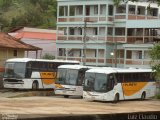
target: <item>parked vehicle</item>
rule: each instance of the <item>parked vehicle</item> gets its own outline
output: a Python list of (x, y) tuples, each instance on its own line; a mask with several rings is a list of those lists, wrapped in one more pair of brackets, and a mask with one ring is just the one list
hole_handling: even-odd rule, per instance
[(41, 89), (54, 88), (54, 85), (57, 74), (57, 70), (59, 65), (68, 64), (79, 64), (79, 61), (75, 61), (57, 60), (51, 60), (39, 59), (21, 58), (15, 58), (13, 59), (8, 59), (5, 64), (5, 71), (3, 77), (3, 82), (4, 88), (8, 88), (23, 89)]
[(112, 68), (108, 69), (102, 68), (104, 69), (90, 69), (86, 71), (85, 78), (83, 96), (83, 98), (89, 100), (108, 101), (114, 101), (116, 102), (120, 100), (137, 99), (141, 99), (143, 100), (150, 97), (153, 97), (155, 94), (156, 89), (155, 80), (153, 76), (153, 71), (150, 69), (128, 69)]
[(58, 67), (58, 73), (56, 82), (55, 93), (56, 94), (64, 96), (66, 98), (68, 98), (70, 96), (83, 96), (83, 87), (85, 72), (87, 70), (92, 68), (94, 68), (89, 66), (75, 65), (62, 65)]

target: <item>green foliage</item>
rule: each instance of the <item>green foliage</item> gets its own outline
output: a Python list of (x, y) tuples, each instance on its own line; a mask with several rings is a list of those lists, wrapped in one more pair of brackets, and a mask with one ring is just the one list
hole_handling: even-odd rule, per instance
[(156, 73), (156, 77), (159, 81), (160, 79), (160, 43), (158, 44), (156, 44), (150, 51), (150, 55), (152, 59), (151, 63), (152, 69), (156, 71), (155, 75)]
[(1, 17), (0, 22), (2, 25), (2, 31), (8, 31), (13, 28), (19, 26), (24, 26), (42, 28), (56, 28), (56, 15), (57, 11), (56, 10), (57, 4), (56, 0), (0, 0), (0, 19)]
[(43, 56), (42, 55), (42, 59), (49, 59), (50, 60), (55, 59), (55, 56), (51, 55), (47, 53)]
[[(148, 7), (150, 7), (150, 3), (154, 2), (158, 2), (157, 3), (160, 7), (160, 0), (150, 0), (146, 1), (149, 2)], [(123, 1), (121, 0), (113, 0), (115, 6), (118, 6), (120, 3), (120, 1)], [(127, 3), (128, 1), (137, 2), (139, 1), (142, 2), (142, 0), (123, 0), (124, 1)], [(144, 1), (143, 0), (143, 2), (144, 2)]]
[(160, 99), (160, 94), (157, 94), (156, 97), (158, 99)]

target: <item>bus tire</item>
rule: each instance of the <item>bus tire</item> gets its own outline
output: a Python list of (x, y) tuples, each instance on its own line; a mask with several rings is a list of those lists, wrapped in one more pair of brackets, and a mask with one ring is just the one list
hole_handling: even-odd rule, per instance
[(119, 94), (117, 93), (114, 98), (113, 103), (117, 103), (119, 100)]
[(32, 90), (37, 90), (39, 88), (37, 80), (36, 82), (35, 80), (32, 84)]
[(64, 95), (64, 98), (69, 98), (69, 95)]
[(146, 96), (146, 92), (143, 92), (141, 96), (141, 100), (145, 100)]

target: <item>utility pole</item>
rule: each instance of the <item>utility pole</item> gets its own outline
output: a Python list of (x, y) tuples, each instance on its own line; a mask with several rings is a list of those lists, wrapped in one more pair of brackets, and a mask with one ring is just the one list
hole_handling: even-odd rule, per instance
[(84, 67), (86, 64), (86, 32), (87, 24), (87, 20), (85, 18), (84, 23), (84, 31), (83, 35), (84, 33), (83, 40), (83, 59), (82, 59)]
[(114, 59), (115, 64), (115, 68), (117, 68), (117, 40), (114, 41), (115, 47), (114, 53), (115, 57), (115, 61)]

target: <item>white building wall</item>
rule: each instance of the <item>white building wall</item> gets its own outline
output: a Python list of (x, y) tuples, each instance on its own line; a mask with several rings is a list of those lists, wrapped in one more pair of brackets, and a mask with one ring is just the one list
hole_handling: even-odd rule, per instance
[[(52, 40), (46, 40), (32, 39), (28, 39), (24, 38), (20, 40), (26, 43), (37, 47), (42, 48), (42, 52), (40, 51), (38, 51), (38, 58), (40, 58), (46, 54), (46, 53), (51, 55), (55, 56), (57, 51), (56, 50), (56, 41)], [(29, 52), (28, 53), (28, 57), (31, 58), (36, 58), (36, 52), (31, 51)], [(25, 57), (27, 57), (27, 52), (25, 52)]]

